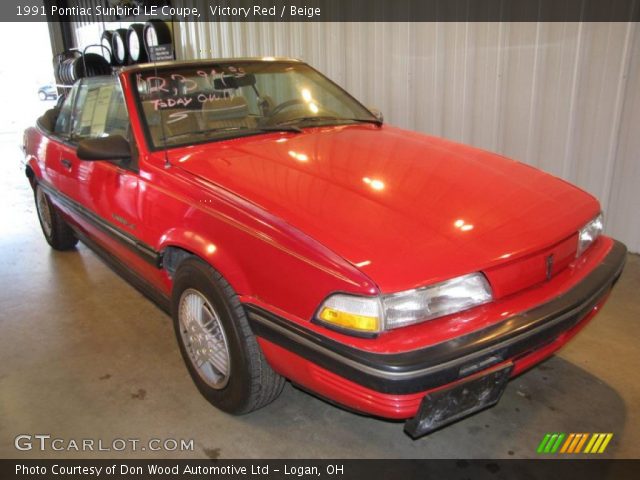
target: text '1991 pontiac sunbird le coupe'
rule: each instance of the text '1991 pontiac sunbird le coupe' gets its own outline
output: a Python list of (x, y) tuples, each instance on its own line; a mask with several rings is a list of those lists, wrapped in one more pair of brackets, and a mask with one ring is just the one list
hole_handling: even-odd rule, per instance
[(331, 81), (303, 62), (283, 59), (242, 59), (220, 61), (172, 62), (125, 67), (108, 76), (79, 79), (58, 108), (47, 112), (24, 136), (26, 173), (34, 192), (38, 215), (46, 240), (54, 249), (67, 250), (82, 240), (116, 270), (172, 315), (180, 350), (197, 388), (214, 406), (228, 413), (245, 414), (276, 399), (286, 379), (321, 397), (361, 413), (405, 422), (405, 431), (415, 438), (497, 402), (510, 379), (551, 355), (577, 333), (602, 306), (622, 270), (627, 253), (623, 244), (603, 235), (603, 218), (598, 200), (574, 186), (528, 166), (485, 151), (390, 126)]

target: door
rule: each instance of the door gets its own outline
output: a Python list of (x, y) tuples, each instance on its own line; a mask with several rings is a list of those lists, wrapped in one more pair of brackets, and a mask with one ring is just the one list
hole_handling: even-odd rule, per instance
[(78, 159), (77, 146), (83, 140), (121, 134), (132, 143), (129, 119), (121, 87), (117, 76), (85, 78), (78, 88), (72, 116), (71, 135), (71, 145), (62, 146), (62, 157), (69, 163), (68, 174), (72, 185), (67, 194), (75, 204), (80, 224), (88, 235), (110, 254), (117, 257), (134, 270), (143, 271), (154, 259), (138, 240), (140, 234), (140, 196), (144, 191), (137, 169), (136, 158), (129, 161), (112, 160), (89, 161)]
[[(77, 187), (77, 195), (79, 202), (107, 223), (112, 224), (134, 236), (139, 220), (138, 204), (139, 178), (133, 162), (124, 163), (120, 161), (87, 161), (78, 159), (75, 150), (70, 160), (73, 165), (75, 183)], [(95, 77), (85, 79), (78, 89), (71, 137), (76, 144), (84, 139), (120, 135), (132, 141), (130, 134), (129, 120), (120, 84), (116, 77)]]
[(70, 158), (75, 157), (75, 146), (71, 145), (70, 140), (72, 118), (73, 108), (77, 91), (79, 85), (77, 83), (70, 91), (62, 105), (54, 126), (53, 135), (50, 140), (46, 145), (45, 162), (43, 175), (43, 179), (55, 189), (65, 195), (71, 195), (74, 188), (73, 175), (73, 166)]

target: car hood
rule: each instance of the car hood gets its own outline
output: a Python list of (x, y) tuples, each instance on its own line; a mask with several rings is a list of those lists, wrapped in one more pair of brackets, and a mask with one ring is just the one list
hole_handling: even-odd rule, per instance
[(599, 212), (599, 204), (592, 196), (565, 182), (541, 171), (495, 154), (445, 140), (387, 126), (378, 128), (369, 124), (307, 129), (301, 134), (270, 134), (194, 146), (171, 153), (173, 163), (193, 174), (216, 184), (260, 206), (321, 243), (367, 274), (383, 292), (401, 291), (482, 269), (529, 254), (567, 238)]

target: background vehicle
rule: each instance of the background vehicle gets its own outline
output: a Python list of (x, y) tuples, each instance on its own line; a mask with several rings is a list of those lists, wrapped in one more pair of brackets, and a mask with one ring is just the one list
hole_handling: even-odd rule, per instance
[(38, 97), (43, 101), (51, 99), (53, 100), (57, 100), (58, 94), (56, 87), (53, 85), (44, 85), (38, 89)]

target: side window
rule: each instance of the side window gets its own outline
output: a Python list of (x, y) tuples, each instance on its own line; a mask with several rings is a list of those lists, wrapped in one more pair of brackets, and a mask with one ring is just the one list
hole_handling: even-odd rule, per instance
[(65, 135), (69, 134), (71, 122), (72, 109), (78, 86), (78, 84), (76, 84), (67, 95), (67, 96), (62, 105), (56, 121), (54, 129), (54, 133), (61, 135)]
[(76, 139), (103, 137), (119, 134), (127, 137), (129, 132), (129, 121), (122, 91), (118, 80), (114, 77), (92, 77), (84, 80), (78, 87), (77, 97), (72, 118), (72, 136)]

